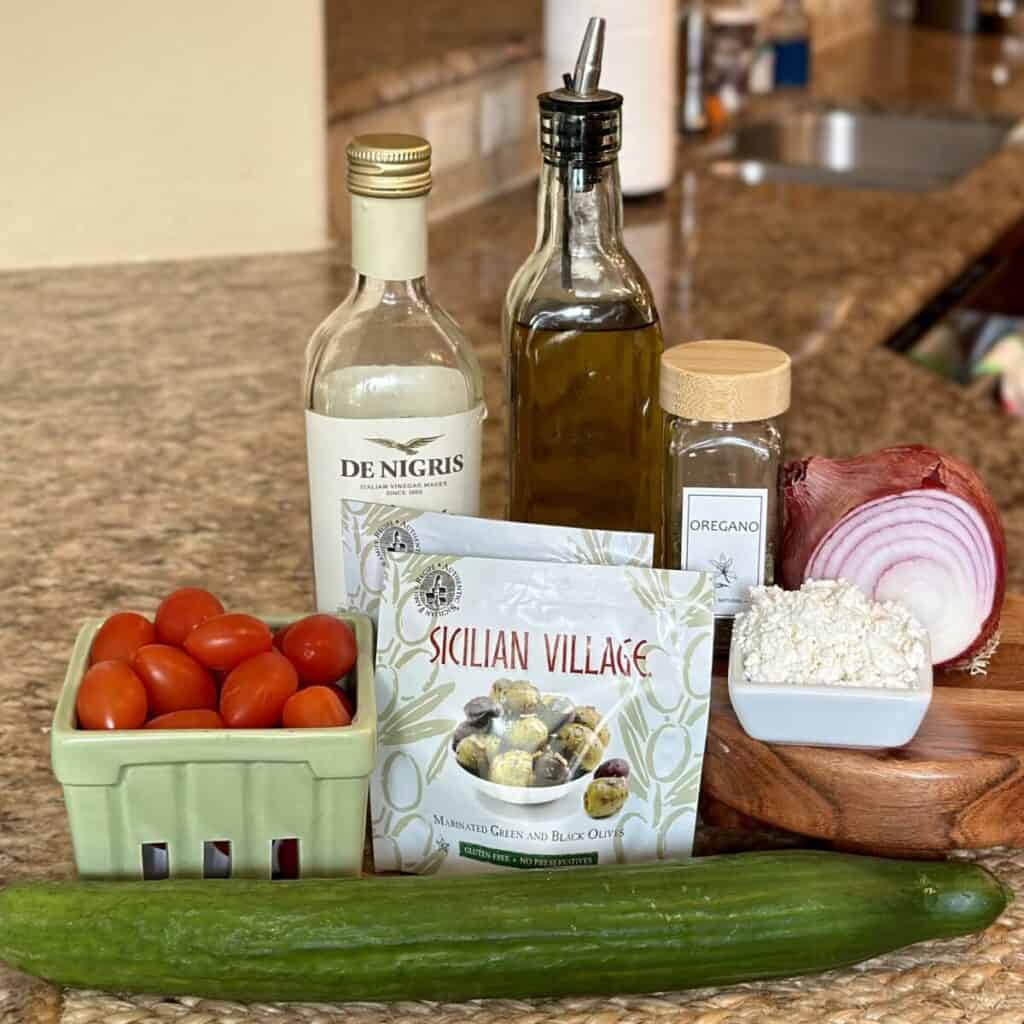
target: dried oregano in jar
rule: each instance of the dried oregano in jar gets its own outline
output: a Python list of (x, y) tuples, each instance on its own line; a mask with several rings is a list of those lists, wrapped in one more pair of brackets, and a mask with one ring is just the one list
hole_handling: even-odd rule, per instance
[(666, 414), (666, 449), (663, 542), (668, 567), (710, 572), (715, 590), (716, 647), (728, 646), (734, 616), (748, 607), (750, 587), (772, 583), (780, 532), (783, 441), (780, 419), (790, 404), (790, 358), (776, 347), (740, 340), (705, 340), (674, 346), (661, 357), (660, 402)]

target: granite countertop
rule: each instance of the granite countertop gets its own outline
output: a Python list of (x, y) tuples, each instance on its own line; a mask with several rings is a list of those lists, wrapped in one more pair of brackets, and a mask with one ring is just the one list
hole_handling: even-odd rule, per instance
[[(261, 612), (307, 609), (311, 602), (300, 371), (306, 337), (350, 286), (344, 251), (314, 254), (0, 274), (0, 429), (4, 468), (0, 573), (5, 585), (0, 685), (6, 708), (0, 716), (0, 878), (69, 876), (74, 868), (61, 798), (49, 770), (46, 729), (74, 635), (83, 619), (123, 608), (151, 611), (167, 589), (186, 583), (205, 584), (231, 605)], [(1024, 149), (1004, 152), (952, 188), (927, 194), (841, 191), (797, 185), (751, 188), (712, 177), (694, 164), (665, 199), (628, 207), (629, 243), (656, 285), (668, 343), (703, 337), (741, 337), (780, 344), (795, 357), (795, 395), (787, 429), (790, 454), (846, 455), (896, 442), (927, 441), (973, 463), (991, 486), (1007, 519), (1013, 585), (1024, 585), (1024, 426), (878, 346), (884, 337), (1024, 213)], [(486, 512), (500, 515), (503, 497), (499, 316), (505, 286), (533, 242), (535, 192), (527, 188), (433, 227), (430, 271), (435, 292), (475, 340), (487, 375)], [(998, 42), (894, 32), (845, 46), (842, 72), (822, 69), (822, 92), (1024, 113), (1024, 69), (1012, 67), (1007, 87), (990, 84)], [(49, 989), (0, 970), (0, 1016), (6, 1020), (57, 1019), (61, 999)]]

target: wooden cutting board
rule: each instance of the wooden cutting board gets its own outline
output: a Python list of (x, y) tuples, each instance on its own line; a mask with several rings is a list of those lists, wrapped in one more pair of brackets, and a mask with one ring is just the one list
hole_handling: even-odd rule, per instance
[(986, 675), (973, 677), (963, 672), (938, 673), (931, 705), (917, 736), (904, 748), (866, 751), (765, 744), (746, 736), (730, 705), (724, 673), (715, 675), (702, 791), (711, 801), (760, 822), (827, 842), (840, 848), (906, 856), (933, 856), (952, 849), (981, 848), (996, 845), (1024, 846), (1024, 595), (1009, 595), (1004, 608), (1001, 628), (1002, 642)]

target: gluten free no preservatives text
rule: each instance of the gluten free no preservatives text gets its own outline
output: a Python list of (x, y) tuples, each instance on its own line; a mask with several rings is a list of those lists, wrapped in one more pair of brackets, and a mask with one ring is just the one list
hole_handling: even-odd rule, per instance
[[(544, 634), (542, 640), (544, 664), (548, 672), (582, 676), (649, 677), (646, 664), (648, 642), (644, 640), (620, 639), (609, 636), (602, 638), (563, 633)], [(530, 672), (531, 632), (525, 631), (439, 625), (430, 630), (431, 664), (490, 669), (499, 669)]]

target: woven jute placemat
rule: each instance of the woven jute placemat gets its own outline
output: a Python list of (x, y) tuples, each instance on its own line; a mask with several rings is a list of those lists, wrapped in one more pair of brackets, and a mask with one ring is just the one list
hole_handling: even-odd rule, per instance
[(984, 1024), (1022, 1024), (1024, 1020), (1024, 851), (992, 850), (975, 858), (996, 872), (1017, 893), (1017, 901), (994, 926), (981, 936), (921, 944), (853, 968), (799, 979), (654, 995), (531, 1001), (485, 1000), (459, 1004), (416, 1002), (385, 1004), (247, 1004), (190, 998), (118, 997), (97, 992), (71, 991), (60, 996), (43, 986), (7, 986), (7, 977), (0, 977), (0, 1019), (22, 1024), (282, 1024), (293, 1021), (302, 1024), (409, 1024), (471, 1022), (475, 1024), (639, 1024), (671, 1021), (680, 1024), (796, 1024), (946, 1024), (951, 1021)]

